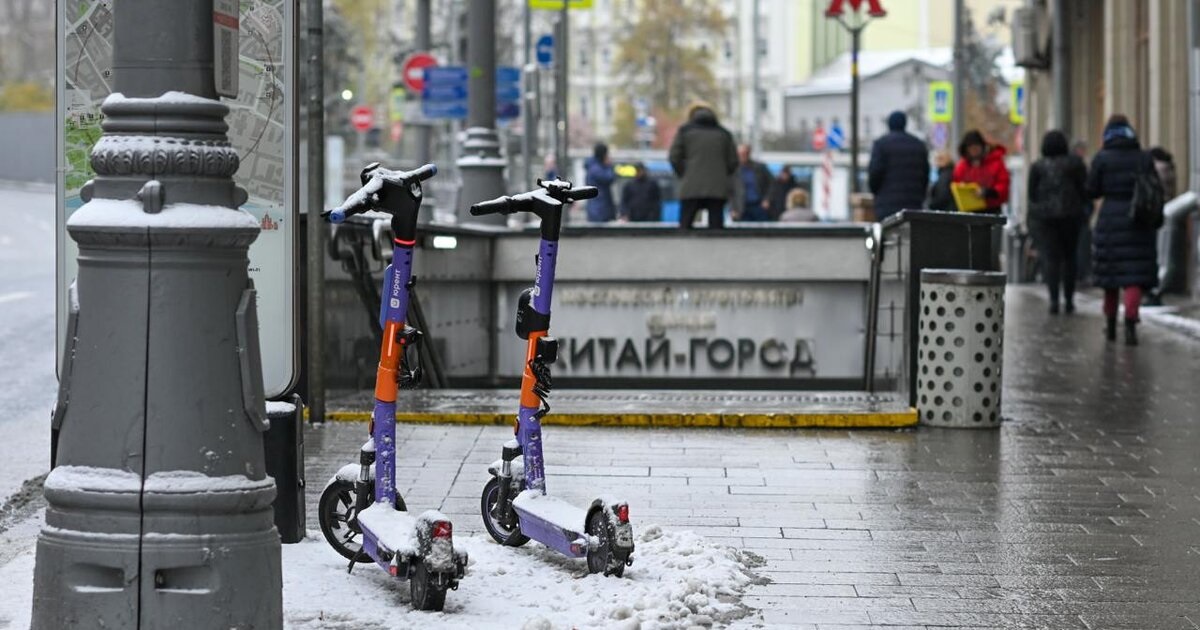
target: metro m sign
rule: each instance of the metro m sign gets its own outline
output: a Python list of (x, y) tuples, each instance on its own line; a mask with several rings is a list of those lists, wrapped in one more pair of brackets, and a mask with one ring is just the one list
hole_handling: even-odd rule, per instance
[[(848, 3), (855, 13), (859, 13), (864, 0), (831, 0), (825, 13), (827, 17), (841, 17), (844, 13), (844, 9), (843, 5)], [(868, 6), (868, 16), (878, 18), (886, 16), (886, 12), (881, 5), (881, 0), (865, 0)]]

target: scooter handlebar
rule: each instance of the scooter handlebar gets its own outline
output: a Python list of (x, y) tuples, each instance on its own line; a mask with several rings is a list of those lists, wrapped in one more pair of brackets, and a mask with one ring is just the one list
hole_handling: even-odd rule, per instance
[(507, 196), (502, 196), (494, 199), (477, 203), (472, 205), (469, 211), (472, 216), (482, 216), (494, 214), (512, 214), (518, 210), (516, 201), (513, 197)]
[(570, 201), (578, 201), (585, 200), (597, 197), (599, 192), (597, 187), (591, 186), (582, 186), (570, 189), (567, 194)]
[(371, 175), (360, 189), (351, 195), (338, 207), (321, 212), (321, 217), (335, 224), (340, 224), (348, 217), (365, 212), (371, 209), (378, 200), (378, 194), (382, 187), (384, 180), (402, 186), (427, 180), (437, 174), (437, 166), (431, 162), (410, 171), (391, 171), (380, 167), (376, 168), (368, 167)]

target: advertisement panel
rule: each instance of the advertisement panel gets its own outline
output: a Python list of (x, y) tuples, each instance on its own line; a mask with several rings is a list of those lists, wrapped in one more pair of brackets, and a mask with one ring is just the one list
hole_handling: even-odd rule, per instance
[[(289, 390), (295, 377), (296, 350), (294, 264), (297, 210), (295, 171), (295, 24), (294, 3), (286, 0), (243, 0), (239, 3), (222, 2), (218, 8), (241, 9), (236, 21), (218, 11), (213, 18), (224, 26), (213, 35), (231, 45), (223, 52), (219, 46), (216, 73), (218, 88), (236, 94), (236, 98), (221, 99), (230, 107), (228, 135), (241, 160), (235, 179), (250, 195), (243, 208), (259, 220), (262, 232), (249, 250), (250, 274), (259, 293), (258, 312), (266, 395), (275, 397)], [(66, 291), (76, 274), (77, 248), (64, 229), (67, 218), (83, 204), (78, 192), (94, 176), (88, 159), (92, 147), (101, 135), (101, 104), (112, 91), (113, 0), (66, 0), (58, 4), (58, 75), (57, 114), (62, 122), (58, 146), (58, 305), (60, 362), (66, 318)], [(237, 77), (227, 76), (233, 65), (230, 53), (237, 37)]]

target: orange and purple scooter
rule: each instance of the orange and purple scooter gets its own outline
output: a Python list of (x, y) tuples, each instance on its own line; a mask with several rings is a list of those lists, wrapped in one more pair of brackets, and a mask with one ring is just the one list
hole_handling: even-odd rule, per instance
[(548, 336), (555, 271), (563, 214), (568, 203), (597, 196), (596, 187), (573, 187), (569, 181), (538, 181), (539, 189), (476, 204), (469, 210), (473, 216), (529, 212), (541, 218), (541, 237), (533, 287), (522, 292), (518, 304), (516, 333), (528, 342), (514, 439), (504, 444), (501, 458), (488, 469), (493, 478), (485, 485), (481, 498), (481, 510), (485, 527), (494, 540), (505, 546), (520, 546), (533, 539), (569, 557), (586, 557), (589, 572), (620, 576), (631, 563), (634, 546), (627, 502), (609, 498), (596, 498), (585, 510), (547, 493), (543, 454), (541, 420), (550, 411), (547, 402), (551, 387), (550, 367), (558, 356), (558, 340)]

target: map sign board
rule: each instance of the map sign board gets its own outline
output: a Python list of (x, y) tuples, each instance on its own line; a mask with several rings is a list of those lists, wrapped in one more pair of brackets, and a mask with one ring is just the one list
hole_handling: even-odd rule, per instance
[[(236, 86), (236, 98), (221, 99), (230, 107), (228, 135), (241, 160), (236, 182), (250, 193), (242, 208), (257, 217), (262, 231), (249, 250), (249, 270), (259, 295), (258, 309), (265, 392), (276, 397), (291, 389), (296, 374), (296, 323), (294, 262), (298, 199), (295, 179), (296, 157), (296, 20), (293, 0), (240, 0), (237, 21), (222, 17), (227, 26), (237, 25), (237, 78), (225, 82), (225, 87)], [(112, 91), (113, 0), (64, 0), (57, 4), (58, 63), (57, 114), (60, 119), (58, 169), (57, 304), (60, 358), (65, 329), (67, 288), (76, 276), (77, 248), (64, 229), (67, 218), (82, 205), (79, 189), (94, 176), (88, 159), (92, 147), (101, 135), (101, 104)]]

